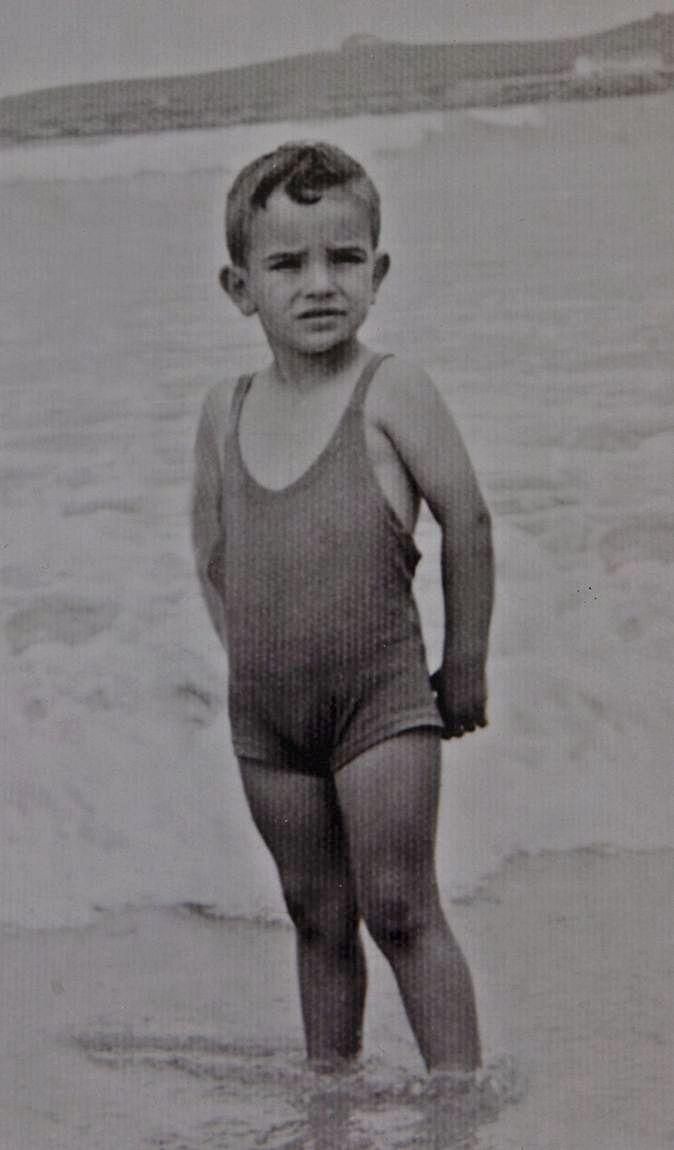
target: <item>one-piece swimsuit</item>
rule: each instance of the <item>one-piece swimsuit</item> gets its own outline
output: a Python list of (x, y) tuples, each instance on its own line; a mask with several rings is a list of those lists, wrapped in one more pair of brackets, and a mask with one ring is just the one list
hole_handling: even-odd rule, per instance
[(225, 542), (218, 589), (223, 598), (229, 662), (229, 711), (234, 749), (239, 757), (264, 761), (271, 766), (319, 775), (332, 773), (372, 746), (413, 727), (443, 728), (430, 685), (419, 616), (411, 586), (420, 551), (382, 491), (369, 459), (365, 429), (364, 406), (370, 382), (385, 356), (375, 354), (362, 371), (345, 410), (327, 445), (299, 478), (279, 490), (256, 482), (243, 461), (239, 436), (241, 413), (253, 377), (241, 377), (233, 396), (223, 458), (223, 530)]

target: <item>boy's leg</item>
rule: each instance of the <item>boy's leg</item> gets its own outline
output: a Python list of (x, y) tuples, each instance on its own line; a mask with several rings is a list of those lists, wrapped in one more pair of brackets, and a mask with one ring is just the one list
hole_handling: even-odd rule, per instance
[(434, 853), (440, 777), (440, 737), (432, 729), (417, 729), (398, 735), (366, 751), (336, 774), (336, 786), (347, 836), (358, 902), (368, 929), (393, 968), (411, 1025), (428, 1068), (470, 1071), (480, 1066), (480, 1048), (474, 992), (469, 968), (447, 924), (440, 903), (435, 872)]
[(296, 929), (299, 982), (308, 1058), (329, 1063), (355, 1057), (360, 1051), (366, 983), (364, 954), (358, 932), (359, 920), (340, 813), (332, 780), (273, 769), (255, 760), (240, 760), (242, 781), (253, 819), (277, 866), (287, 908)]

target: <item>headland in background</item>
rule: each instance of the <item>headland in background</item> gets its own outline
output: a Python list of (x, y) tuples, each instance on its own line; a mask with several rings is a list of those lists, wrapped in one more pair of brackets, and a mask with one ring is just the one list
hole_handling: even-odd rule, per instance
[(197, 74), (87, 83), (38, 90), (0, 99), (0, 146), (63, 138), (79, 138), (225, 126), (247, 123), (488, 106), (493, 107), (554, 100), (570, 100), (652, 93), (670, 88), (674, 82), (674, 11), (631, 22), (603, 32), (560, 39), (495, 43), (442, 43), (416, 44), (384, 41), (372, 36), (351, 35), (337, 51), (314, 52), (270, 61)]

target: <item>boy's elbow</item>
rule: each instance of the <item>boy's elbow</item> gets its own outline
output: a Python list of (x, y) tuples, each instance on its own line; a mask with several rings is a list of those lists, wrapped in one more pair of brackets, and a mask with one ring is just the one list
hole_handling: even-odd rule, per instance
[(492, 528), (492, 519), (490, 511), (482, 500), (470, 507), (464, 507), (458, 514), (455, 509), (442, 520), (440, 524), (445, 547), (452, 553), (462, 553), (466, 551), (477, 552), (485, 558), (491, 560), (493, 553)]
[(493, 563), (494, 554), (493, 547), (492, 524), (491, 513), (484, 502), (481, 507), (476, 511), (474, 519), (474, 531), (478, 548), (485, 559), (491, 566)]
[(476, 528), (485, 533), (491, 536), (492, 526), (492, 517), (486, 503), (481, 499), (476, 506), (473, 517)]
[(491, 537), (492, 529), (492, 519), (490, 511), (482, 496), (473, 499), (467, 500), (458, 505), (456, 503), (447, 508), (447, 513), (441, 518), (441, 526), (443, 530), (454, 534), (469, 534), (476, 533), (482, 536)]

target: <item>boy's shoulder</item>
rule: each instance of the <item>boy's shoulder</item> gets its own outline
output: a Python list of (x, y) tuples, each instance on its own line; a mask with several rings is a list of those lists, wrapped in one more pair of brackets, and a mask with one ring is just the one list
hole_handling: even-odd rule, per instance
[(389, 386), (403, 389), (421, 386), (435, 386), (430, 375), (419, 363), (400, 356), (396, 353), (383, 353), (384, 355), (374, 377), (375, 380), (384, 378)]
[(229, 421), (234, 395), (242, 377), (227, 377), (213, 385), (207, 391), (203, 401), (203, 410), (209, 418), (215, 429), (219, 431), (226, 431)]
[(211, 386), (204, 396), (203, 407), (213, 419), (226, 420), (228, 419), (233, 399), (240, 377), (228, 377)]
[(216, 445), (220, 463), (222, 466), (222, 453), (228, 429), (233, 399), (240, 377), (228, 377), (211, 386), (206, 393), (203, 400), (201, 410), (201, 424), (212, 438)]
[(377, 370), (370, 386), (367, 399), (367, 413), (370, 418), (384, 424), (406, 418), (414, 411), (417, 418), (426, 410), (432, 412), (441, 401), (437, 387), (428, 373), (420, 364), (392, 355), (384, 359)]

